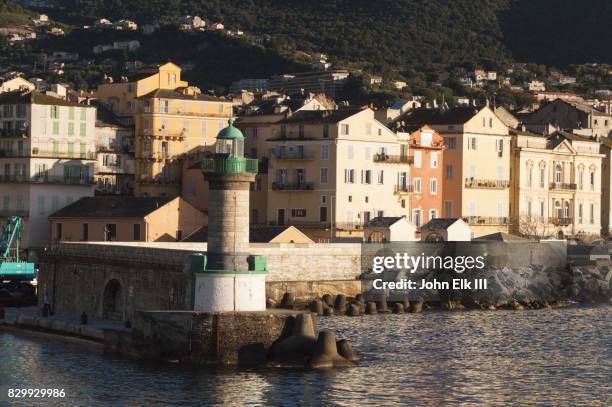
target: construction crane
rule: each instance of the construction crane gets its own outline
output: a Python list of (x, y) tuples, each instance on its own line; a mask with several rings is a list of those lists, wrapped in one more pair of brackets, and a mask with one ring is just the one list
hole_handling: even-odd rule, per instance
[(16, 281), (30, 281), (37, 277), (34, 263), (20, 260), (19, 246), (23, 222), (21, 217), (12, 216), (8, 218), (6, 223), (3, 227), (0, 239), (0, 282), (5, 280)]

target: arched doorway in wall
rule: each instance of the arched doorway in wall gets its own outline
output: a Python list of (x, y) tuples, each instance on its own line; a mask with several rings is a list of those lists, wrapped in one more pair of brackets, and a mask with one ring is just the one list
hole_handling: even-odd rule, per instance
[(111, 279), (105, 286), (103, 296), (103, 306), (102, 315), (104, 319), (123, 320), (123, 298), (122, 287), (119, 281), (115, 279)]
[(373, 231), (370, 235), (368, 239), (368, 242), (375, 243), (381, 243), (386, 242), (385, 234), (381, 231)]

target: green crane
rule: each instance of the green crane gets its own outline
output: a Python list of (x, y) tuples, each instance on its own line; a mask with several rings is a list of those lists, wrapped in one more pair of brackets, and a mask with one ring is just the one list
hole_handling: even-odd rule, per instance
[[(14, 281), (21, 280), (33, 280), (36, 276), (36, 271), (33, 263), (20, 260), (19, 253), (19, 244), (21, 236), (23, 221), (21, 217), (12, 216), (8, 218), (6, 223), (2, 229), (2, 234), (0, 238), (0, 281), (5, 280), (10, 280)], [(13, 243), (15, 248), (11, 255)]]

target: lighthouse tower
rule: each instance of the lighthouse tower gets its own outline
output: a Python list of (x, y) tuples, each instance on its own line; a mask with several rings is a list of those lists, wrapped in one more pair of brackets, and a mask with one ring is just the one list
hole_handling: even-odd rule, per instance
[(214, 157), (203, 160), (202, 171), (209, 184), (208, 223), (208, 244), (206, 256), (196, 255), (191, 257), (190, 264), (193, 280), (193, 307), (194, 311), (213, 312), (261, 311), (266, 309), (265, 278), (267, 271), (265, 257), (249, 255), (249, 196), (250, 184), (254, 182), (258, 169), (258, 160), (244, 158), (244, 136), (240, 130), (234, 126), (234, 120), (230, 118), (228, 126), (218, 133)]

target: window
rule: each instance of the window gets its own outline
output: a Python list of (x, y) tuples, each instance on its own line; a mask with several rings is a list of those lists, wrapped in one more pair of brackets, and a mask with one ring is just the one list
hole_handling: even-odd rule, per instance
[(56, 121), (52, 123), (52, 134), (55, 135), (59, 135), (59, 122), (56, 122)]
[(62, 223), (56, 223), (55, 234), (56, 241), (57, 240), (61, 240), (62, 236)]
[(330, 125), (327, 124), (323, 125), (323, 138), (329, 138), (329, 126)]
[(80, 135), (81, 137), (85, 137), (86, 135), (86, 123), (80, 123)]
[(590, 224), (594, 224), (595, 222), (595, 205), (594, 203), (590, 203), (590, 215), (589, 213)]
[(413, 187), (415, 193), (421, 193), (421, 178), (414, 178), (413, 183), (414, 184)]
[(40, 194), (37, 198), (38, 211), (39, 215), (44, 215), (45, 211), (45, 196), (41, 195)]
[(169, 105), (167, 100), (160, 100), (159, 105), (160, 103), (160, 111), (163, 113), (168, 113), (169, 109)]
[(497, 139), (496, 142), (496, 152), (500, 153), (503, 152), (503, 139)]
[(566, 201), (564, 204), (564, 206), (563, 217), (567, 219), (570, 218), (570, 206), (569, 202)]
[(578, 188), (581, 190), (585, 189), (584, 188), (584, 171), (582, 168), (579, 172), (578, 183)]
[(527, 185), (528, 187), (532, 187), (533, 170), (532, 166), (528, 164), (527, 173)]
[(430, 159), (430, 167), (433, 168), (437, 168), (438, 166), (438, 153), (436, 152), (431, 152)]
[(321, 159), (324, 160), (328, 160), (329, 158), (329, 145), (321, 145)]
[(52, 196), (52, 211), (54, 212), (59, 210), (59, 196), (55, 195), (56, 196)]
[(545, 216), (545, 205), (544, 201), (540, 201), (540, 216), (543, 217)]
[(75, 118), (75, 108), (76, 107), (72, 106), (70, 107), (69, 108), (69, 120), (74, 120)]
[(528, 218), (531, 218), (532, 210), (532, 202), (530, 199), (527, 203), (527, 212)]
[[(58, 119), (59, 119), (59, 106), (51, 106), (50, 109), (51, 118)], [(12, 105), (11, 107), (11, 117), (12, 115)], [(6, 106), (5, 108), (5, 118), (6, 116)]]
[(446, 144), (448, 148), (449, 149), (455, 149), (456, 147), (456, 139), (453, 137), (449, 137), (445, 139), (446, 143)]
[(350, 145), (349, 147), (348, 145), (348, 159), (353, 159), (354, 157), (354, 146)]
[(418, 208), (420, 209), (413, 209), (413, 214), (412, 219), (413, 217), (413, 223), (418, 227), (420, 227), (422, 223), (422, 209)]
[(402, 208), (406, 208), (406, 201), (407, 200), (403, 199), (401, 201), (401, 206)]
[(384, 184), (384, 171), (382, 170), (381, 169), (378, 173), (378, 184)]
[(176, 84), (176, 74), (172, 73), (173, 74), (169, 74), (169, 83), (172, 84)]
[(583, 204), (581, 203), (579, 203), (578, 208), (578, 222), (579, 224), (583, 223)]
[(364, 174), (364, 183), (367, 184), (371, 184), (372, 180), (371, 178), (372, 172), (371, 170), (366, 170)]
[(562, 168), (561, 164), (557, 164), (555, 168), (555, 182), (557, 183), (561, 183), (562, 181)]
[(436, 178), (432, 178), (431, 180), (430, 178), (430, 194), (433, 195), (437, 195), (437, 180)]
[(281, 125), (280, 131), (282, 139), (286, 137), (286, 133), (288, 132), (286, 132), (287, 128), (286, 130), (286, 125)]
[(327, 183), (328, 181), (328, 169), (326, 168), (320, 168), (320, 183)]
[(347, 124), (342, 124), (341, 127), (341, 135), (348, 135), (349, 133), (349, 125)]
[(468, 150), (472, 150), (476, 151), (477, 149), (477, 138), (475, 137), (470, 137), (468, 140)]
[(218, 107), (218, 113), (224, 113), (224, 106), (223, 104), (219, 104)]
[(325, 195), (321, 195), (321, 204), (326, 204), (327, 202), (327, 196)]
[(106, 224), (104, 230), (104, 241), (115, 241), (116, 239), (116, 224)]
[(540, 188), (544, 188), (545, 184), (545, 179), (546, 175), (545, 172), (546, 172), (544, 167), (541, 167), (540, 170)]
[(88, 225), (89, 224), (85, 223), (83, 224), (82, 225), (82, 240), (84, 241), (88, 241)]
[(446, 218), (450, 218), (453, 217), (452, 205), (452, 201), (444, 201), (444, 215)]
[(595, 172), (593, 171), (591, 172), (590, 173), (590, 188), (591, 190), (595, 190)]
[(294, 217), (306, 217), (306, 209), (292, 209), (291, 212), (291, 216)]
[(417, 168), (421, 168), (422, 162), (422, 152), (420, 151), (415, 151), (414, 154), (414, 166)]
[(20, 118), (26, 117), (26, 105), (22, 104), (18, 104), (16, 110), (16, 115), (19, 119)]
[(74, 124), (73, 122), (69, 122), (68, 125), (68, 134), (69, 136), (73, 136), (74, 134)]
[(304, 129), (304, 125), (302, 124), (300, 124), (298, 128), (298, 137), (300, 138), (304, 138), (304, 133), (305, 135)]
[(322, 222), (327, 222), (327, 207), (320, 207), (319, 216), (319, 221)]
[(354, 170), (352, 169), (345, 169), (345, 183), (354, 183)]
[(352, 202), (352, 195), (349, 195), (348, 198), (348, 202)]
[(86, 119), (86, 115), (87, 111), (86, 108), (80, 108), (80, 119), (81, 121), (85, 121)]

